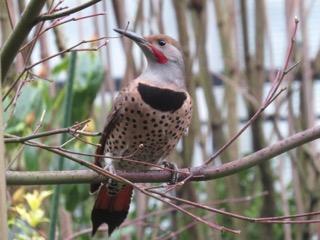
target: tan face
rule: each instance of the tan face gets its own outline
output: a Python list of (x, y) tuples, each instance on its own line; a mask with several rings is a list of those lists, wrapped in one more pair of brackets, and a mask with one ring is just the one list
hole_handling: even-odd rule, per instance
[(166, 64), (169, 62), (174, 62), (181, 63), (182, 61), (182, 55), (180, 47), (177, 42), (173, 39), (165, 35), (161, 34), (157, 35), (151, 35), (144, 38), (148, 41), (150, 50), (156, 61), (161, 64)]
[(163, 34), (153, 35), (143, 37), (133, 32), (127, 30), (119, 29), (113, 29), (117, 32), (129, 38), (137, 43), (145, 54), (145, 55), (150, 62), (148, 63), (158, 63), (164, 65), (172, 64), (176, 64), (180, 67), (183, 67), (183, 60), (182, 53), (181, 49), (179, 45), (175, 40), (168, 36)]

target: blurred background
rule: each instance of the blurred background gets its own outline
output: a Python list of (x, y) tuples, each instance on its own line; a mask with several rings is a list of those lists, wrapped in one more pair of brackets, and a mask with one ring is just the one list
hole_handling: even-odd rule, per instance
[[(242, 157), (298, 132), (320, 123), (320, 1), (312, 0), (225, 0), (102, 0), (98, 4), (62, 19), (66, 23), (53, 27), (60, 22), (48, 21), (42, 27), (47, 30), (41, 35), (36, 43), (29, 62), (25, 63), (25, 54), (22, 48), (7, 78), (14, 80), (25, 67), (60, 52), (58, 56), (35, 66), (26, 81), (14, 89), (4, 101), (5, 133), (22, 136), (30, 135), (41, 121), (41, 131), (59, 128), (64, 125), (66, 115), (66, 95), (71, 94), (73, 101), (69, 110), (70, 116), (69, 125), (91, 118), (89, 130), (100, 132), (119, 88), (137, 76), (146, 65), (139, 47), (113, 33), (112, 28), (126, 28), (143, 35), (164, 33), (178, 39), (183, 49), (185, 58), (187, 86), (194, 100), (193, 122), (188, 135), (181, 141), (169, 160), (177, 162), (180, 167), (198, 166), (206, 160), (235, 134), (260, 107), (279, 69), (283, 67), (290, 38), (293, 29), (295, 15), (300, 20), (293, 57), (289, 65), (300, 64), (287, 74), (281, 87), (287, 88), (262, 115), (225, 151), (212, 164), (219, 165)], [(316, 211), (320, 209), (320, 140), (299, 147), (255, 167), (224, 178), (210, 181), (188, 183), (174, 193), (180, 197), (251, 217), (277, 216)], [(127, 222), (110, 239), (315, 239), (320, 239), (320, 224), (274, 225), (250, 223), (196, 209), (191, 210), (196, 214), (222, 225), (242, 230), (240, 236), (216, 232), (157, 201), (136, 193)], [(48, 239), (52, 186), (15, 187), (9, 187), (10, 203), (9, 219), (11, 239)], [(62, 185), (58, 214), (57, 239), (90, 239), (90, 214), (94, 198), (88, 194), (88, 185)], [(6, 158), (11, 170), (56, 170), (60, 167), (58, 157), (46, 151), (16, 144), (6, 145)], [(28, 1), (19, 0), (1, 2), (1, 36), (5, 40), (18, 20)], [(94, 146), (80, 141), (68, 143), (68, 149), (80, 152), (94, 153)], [(47, 145), (58, 145), (62, 141), (60, 135), (41, 139)], [(73, 54), (66, 50), (84, 40), (91, 40), (106, 36), (103, 40), (81, 44)], [(83, 169), (78, 164), (65, 160), (62, 169)], [(87, 1), (62, 1), (61, 7), (73, 7)], [(75, 75), (71, 90), (66, 91), (72, 71)], [(96, 143), (99, 139), (87, 136), (86, 141)], [(33, 39), (36, 33), (32, 31), (25, 43)], [(3, 95), (8, 90), (10, 85), (3, 84)], [(98, 234), (97, 238), (105, 239), (105, 234)], [(47, 9), (52, 4), (52, 0), (47, 0)]]

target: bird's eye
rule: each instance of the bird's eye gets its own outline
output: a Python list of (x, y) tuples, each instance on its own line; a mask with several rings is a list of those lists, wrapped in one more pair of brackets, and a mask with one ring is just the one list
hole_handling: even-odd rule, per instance
[(166, 42), (163, 40), (159, 40), (158, 43), (161, 47), (162, 46), (166, 45)]

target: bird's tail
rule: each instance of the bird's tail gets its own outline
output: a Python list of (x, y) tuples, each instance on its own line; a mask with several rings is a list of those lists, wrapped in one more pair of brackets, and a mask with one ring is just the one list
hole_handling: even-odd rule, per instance
[[(106, 223), (108, 226), (108, 231), (109, 235), (124, 221), (128, 213), (130, 205), (133, 189), (133, 187), (116, 181), (110, 180), (109, 182), (104, 184), (100, 183), (94, 183), (90, 185), (90, 192), (93, 193), (98, 192), (96, 200), (91, 214), (92, 228), (92, 235), (94, 235), (98, 229), (101, 224)], [(104, 155), (107, 138), (110, 132), (110, 126), (112, 126), (112, 120), (111, 123), (106, 125), (105, 129), (103, 130), (102, 135), (100, 139), (99, 144), (96, 150), (96, 156), (94, 164), (102, 168), (103, 168), (103, 158), (99, 156)]]
[(97, 198), (94, 205), (91, 216), (92, 226), (92, 236), (94, 235), (101, 224), (106, 223), (108, 226), (108, 231), (109, 237), (114, 230), (114, 229), (118, 227), (125, 219), (128, 213), (130, 205), (133, 189), (133, 187), (129, 185), (126, 185), (119, 191), (115, 194), (111, 194), (106, 184), (100, 186), (97, 196)]

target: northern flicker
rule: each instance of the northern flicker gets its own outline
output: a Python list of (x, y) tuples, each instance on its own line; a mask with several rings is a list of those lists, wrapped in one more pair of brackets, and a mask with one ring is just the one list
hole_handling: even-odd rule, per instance
[[(182, 135), (186, 133), (191, 121), (192, 111), (192, 101), (186, 89), (185, 82), (185, 68), (181, 49), (176, 41), (170, 37), (162, 34), (143, 37), (127, 30), (113, 29), (132, 40), (142, 49), (147, 60), (147, 66), (141, 74), (120, 91), (114, 102), (112, 110), (107, 119), (96, 153), (98, 155), (107, 155), (117, 157), (129, 156), (132, 160), (156, 164), (161, 163), (175, 147)], [(98, 192), (91, 217), (92, 221), (92, 236), (103, 222), (108, 224), (108, 231), (109, 235), (123, 222), (127, 215), (129, 209), (133, 187), (110, 179), (110, 182), (91, 185), (91, 192)], [(150, 169), (150, 166), (127, 161), (123, 160), (112, 160), (112, 165), (115, 170), (132, 171), (141, 171)], [(96, 157), (95, 162), (97, 166), (104, 167), (104, 159)]]

